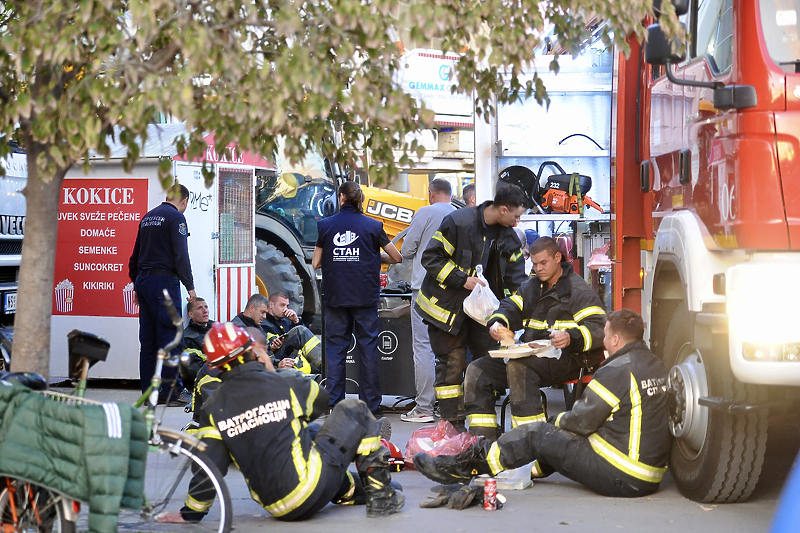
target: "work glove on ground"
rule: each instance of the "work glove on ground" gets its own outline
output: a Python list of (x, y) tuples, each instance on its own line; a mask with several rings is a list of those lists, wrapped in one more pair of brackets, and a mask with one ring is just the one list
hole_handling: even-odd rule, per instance
[(483, 503), (483, 487), (471, 485), (452, 484), (450, 485), (438, 485), (430, 489), (437, 495), (434, 498), (421, 502), (419, 507), (426, 508), (435, 508), (445, 506), (451, 509), (463, 510), (473, 505), (478, 505)]

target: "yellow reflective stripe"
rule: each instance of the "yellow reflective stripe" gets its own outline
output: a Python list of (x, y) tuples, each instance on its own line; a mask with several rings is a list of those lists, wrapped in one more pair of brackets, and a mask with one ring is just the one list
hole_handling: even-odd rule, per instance
[(592, 346), (592, 338), (591, 334), (589, 330), (586, 326), (578, 326), (578, 330), (579, 330), (583, 338), (584, 342), (584, 351), (588, 351)]
[(519, 309), (521, 312), (523, 309), (523, 299), (520, 295), (516, 294), (515, 295), (510, 297), (510, 301), (514, 303)]
[(531, 468), (531, 477), (534, 478), (538, 478), (545, 477), (544, 473), (541, 468), (539, 464), (538, 460), (534, 460), (532, 465)]
[(597, 381), (593, 379), (588, 384), (587, 388), (591, 390), (607, 403), (613, 410), (612, 412), (617, 410), (619, 405), (620, 401), (615, 395)]
[(494, 442), (491, 446), (489, 451), (487, 455), (487, 461), (493, 475), (505, 470), (500, 461), (500, 449), (497, 442)]
[(312, 415), (314, 403), (319, 394), (320, 387), (317, 382), (311, 381), (310, 388), (306, 405), (305, 414)]
[(518, 253), (514, 254), (510, 257), (510, 261), (512, 262), (516, 262), (517, 261), (521, 258), (523, 257), (523, 252), (520, 250)]
[(574, 321), (555, 321), (553, 325), (553, 328), (558, 329), (578, 328), (578, 323)]
[(453, 321), (456, 315), (439, 306), (435, 303), (437, 300), (435, 296), (429, 299), (421, 292), (420, 292), (417, 299), (417, 302), (422, 309), (431, 316), (437, 319), (441, 322), (450, 325)]
[(221, 434), (215, 427), (211, 426), (207, 426), (200, 428), (196, 429), (193, 433), (198, 439), (211, 439), (222, 440)]
[(437, 399), (445, 399), (456, 398), (463, 395), (463, 388), (460, 384), (458, 385), (448, 385), (435, 387), (435, 394)]
[(300, 354), (307, 357), (307, 354), (313, 349), (321, 343), (320, 339), (316, 336), (312, 336), (304, 345), (299, 351)]
[(523, 322), (524, 327), (534, 329), (545, 330), (549, 327), (547, 321), (541, 321), (533, 319), (529, 319)]
[(505, 324), (507, 328), (509, 326), (509, 322), (508, 320), (503, 314), (499, 313), (492, 313), (494, 314), (490, 315), (489, 320), (495, 319), (496, 318), (502, 320)]
[(322, 461), (315, 447), (310, 448), (308, 461), (304, 458), (303, 451), (299, 434), (304, 425), (300, 417), (304, 415), (300, 403), (294, 391), (290, 389), (290, 394), (292, 409), (295, 417), (291, 425), (295, 435), (291, 447), (292, 458), (299, 481), (298, 485), (284, 498), (265, 507), (268, 512), (274, 516), (283, 516), (300, 506), (314, 490), (318, 483), (321, 471)]
[(374, 436), (362, 439), (360, 443), (356, 453), (362, 455), (367, 455), (372, 452), (380, 449), (381, 445), (379, 436)]
[(631, 374), (631, 387), (630, 391), (631, 401), (630, 438), (629, 436), (629, 456), (634, 460), (638, 460), (640, 453), (641, 434), (642, 426), (642, 401), (638, 385), (633, 374)]
[(188, 494), (185, 500), (185, 505), (193, 511), (200, 512), (205, 512), (209, 510), (213, 504), (213, 500), (209, 502), (202, 502), (194, 498)]
[(565, 412), (562, 412), (557, 415), (554, 425), (557, 427), (560, 427), (560, 421)]
[(523, 417), (519, 417), (512, 415), (511, 419), (512, 421), (512, 427), (516, 427), (520, 425), (528, 424), (539, 421), (545, 421), (546, 417), (544, 413), (540, 413), (540, 414), (532, 416)]
[(452, 256), (455, 250), (454, 246), (442, 235), (441, 231), (436, 231), (431, 238), (432, 240), (436, 240), (442, 243), (445, 251), (448, 255)]
[(578, 322), (589, 316), (594, 315), (606, 315), (605, 311), (599, 306), (591, 306), (581, 310), (574, 315), (574, 319)]
[(466, 417), (469, 427), (489, 427), (493, 428), (497, 426), (497, 418), (496, 414), (471, 414)]
[(273, 339), (278, 337), (281, 335), (274, 333), (270, 332), (266, 332), (266, 336), (268, 343), (269, 344), (272, 340)]
[(606, 460), (614, 467), (636, 478), (646, 482), (659, 483), (663, 478), (666, 468), (656, 468), (640, 462), (625, 455), (603, 439), (598, 434), (590, 434), (589, 441), (595, 452)]
[(440, 283), (444, 283), (447, 277), (456, 267), (455, 263), (451, 260), (449, 260), (437, 275), (436, 280)]

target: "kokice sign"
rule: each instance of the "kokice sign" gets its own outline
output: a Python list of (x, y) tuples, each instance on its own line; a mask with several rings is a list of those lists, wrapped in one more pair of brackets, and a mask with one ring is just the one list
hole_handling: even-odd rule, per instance
[(52, 311), (54, 315), (70, 315), (116, 317), (135, 316), (139, 311), (133, 300), (133, 285), (128, 277), (128, 263), (136, 238), (139, 223), (148, 206), (148, 179), (135, 179), (115, 180), (115, 187), (108, 187), (108, 179), (66, 179), (62, 188), (59, 216), (59, 223)]

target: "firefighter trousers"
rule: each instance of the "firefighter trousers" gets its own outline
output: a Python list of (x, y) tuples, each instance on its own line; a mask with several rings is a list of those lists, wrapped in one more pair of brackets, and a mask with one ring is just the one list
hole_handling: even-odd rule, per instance
[(299, 365), (295, 366), (306, 373), (318, 373), (322, 366), (321, 344), (318, 338), (306, 327), (302, 325), (298, 325), (291, 328), (288, 332), (281, 346), (274, 355), (279, 360), (287, 357), (296, 359), (302, 358), (314, 366), (307, 371)]
[(560, 359), (540, 358), (533, 356), (516, 359), (509, 359), (507, 363), (502, 359), (488, 357), (473, 362), (467, 367), (464, 385), (464, 401), (469, 432), (474, 435), (483, 436), (488, 440), (496, 440), (504, 428), (498, 428), (494, 391), (509, 389), (512, 428), (521, 425), (546, 419), (541, 400), (540, 387), (556, 385), (579, 377), (580, 366), (571, 361), (571, 355), (564, 353)]
[(618, 469), (594, 451), (587, 437), (584, 437), (545, 422), (522, 425), (502, 435), (493, 446), (499, 447), (499, 460), (502, 467), (507, 470), (523, 466), (535, 460), (534, 471), (535, 477), (543, 477), (557, 472), (587, 487), (600, 495), (619, 497), (636, 497), (651, 494), (658, 489), (659, 483), (647, 482), (631, 476)]
[(319, 480), (312, 493), (301, 506), (287, 514), (276, 518), (281, 520), (290, 521), (308, 518), (330, 502), (339, 502), (351, 500), (356, 493), (364, 490), (357, 475), (348, 472), (349, 464), (355, 461), (358, 472), (364, 472), (370, 468), (388, 468), (387, 456), (390, 452), (380, 443), (380, 424), (373, 416), (364, 402), (353, 398), (347, 398), (336, 405), (321, 426), (312, 424), (308, 427), (317, 433), (314, 440), (323, 462)]
[(441, 419), (462, 424), (465, 418), (464, 401), (464, 373), (467, 367), (467, 349), (471, 352), (474, 361), (483, 358), (488, 354), (488, 350), (497, 347), (497, 342), (491, 338), (486, 327), (466, 317), (458, 333), (452, 334), (444, 331), (432, 325), (428, 325), (431, 347), (435, 356), (435, 370), (434, 389), (439, 405)]

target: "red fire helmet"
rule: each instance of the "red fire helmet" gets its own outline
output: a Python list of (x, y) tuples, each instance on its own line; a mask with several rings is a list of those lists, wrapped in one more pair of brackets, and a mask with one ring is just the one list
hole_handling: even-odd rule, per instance
[(207, 363), (211, 369), (216, 369), (233, 360), (251, 348), (253, 342), (251, 337), (244, 329), (229, 322), (223, 323), (215, 322), (206, 335), (204, 341), (204, 350), (207, 356)]

